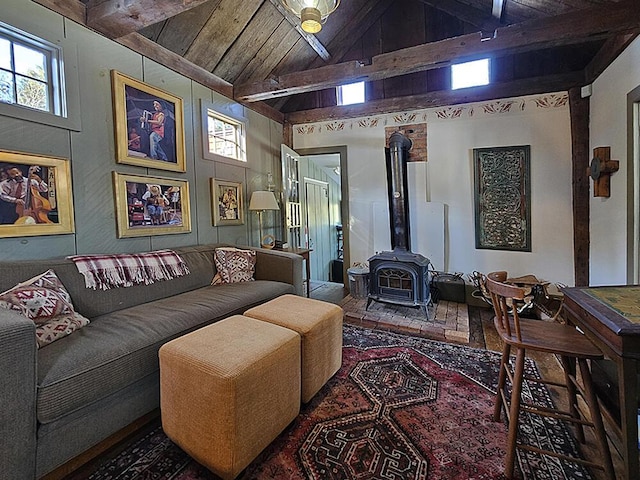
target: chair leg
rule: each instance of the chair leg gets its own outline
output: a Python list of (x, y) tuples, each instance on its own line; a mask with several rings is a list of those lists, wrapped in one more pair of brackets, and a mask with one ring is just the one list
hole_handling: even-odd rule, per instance
[(504, 389), (506, 381), (506, 370), (508, 367), (509, 359), (511, 348), (510, 344), (505, 343), (503, 349), (500, 365), (499, 376), (498, 380), (496, 400), (494, 406), (493, 420), (497, 422), (500, 420), (503, 404), (503, 400), (502, 393)]
[(612, 461), (599, 405), (592, 381), (591, 372), (586, 359), (578, 359), (578, 362), (584, 387), (586, 400), (589, 408), (592, 423), (594, 424), (595, 433), (597, 442), (603, 457), (603, 465), (606, 478), (610, 480), (615, 480), (615, 473), (613, 467)]
[[(576, 378), (576, 374), (575, 357), (568, 357), (564, 355), (561, 355), (561, 363), (563, 368), (567, 389), (569, 405), (569, 411), (572, 417), (579, 420), (580, 416), (577, 406), (577, 389), (571, 377)], [(583, 444), (585, 443), (585, 438), (583, 425), (580, 423), (576, 423), (576, 436), (578, 441)]]
[(517, 350), (512, 389), (507, 449), (505, 464), (505, 476), (509, 479), (513, 478), (516, 456), (517, 436), (519, 421), (519, 412), (520, 408), (522, 387), (524, 372), (525, 348), (518, 348)]

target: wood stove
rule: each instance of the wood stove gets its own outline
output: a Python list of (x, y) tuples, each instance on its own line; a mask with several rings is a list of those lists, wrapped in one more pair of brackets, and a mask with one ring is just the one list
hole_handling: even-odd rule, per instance
[(418, 253), (410, 252), (410, 230), (407, 191), (407, 160), (411, 142), (408, 138), (399, 132), (394, 132), (389, 139), (389, 147), (385, 149), (391, 234), (392, 251), (379, 253), (369, 258), (369, 285), (367, 309), (372, 301), (417, 307), (421, 308), (428, 318), (427, 307), (430, 301), (430, 288), (429, 259)]

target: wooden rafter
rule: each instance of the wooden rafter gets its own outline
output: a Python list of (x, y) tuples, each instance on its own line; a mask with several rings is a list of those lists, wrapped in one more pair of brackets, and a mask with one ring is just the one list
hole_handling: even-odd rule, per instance
[(499, 21), (501, 21), (504, 14), (505, 4), (506, 6), (506, 0), (493, 0), (492, 9), (492, 16)]
[(475, 27), (480, 31), (491, 35), (497, 28), (503, 26), (498, 19), (493, 18), (491, 14), (462, 2), (455, 0), (419, 0), (420, 2), (461, 20)]
[(370, 81), (393, 77), (447, 66), (457, 59), (472, 58), (482, 55), (500, 56), (538, 49), (573, 44), (605, 38), (617, 33), (634, 31), (640, 23), (640, 11), (637, 7), (637, 0), (624, 0), (614, 5), (605, 5), (539, 20), (533, 20), (498, 29), (492, 39), (484, 39), (478, 34), (471, 34), (407, 48), (375, 56), (369, 61), (347, 62), (295, 73), (282, 75), (277, 78), (255, 83), (240, 85), (233, 90), (235, 98), (242, 101), (256, 101), (330, 88), (351, 81)]
[(618, 35), (607, 40), (585, 69), (586, 82), (591, 83), (615, 60), (638, 35), (640, 30), (635, 32), (626, 34)]
[(102, 33), (113, 40), (169, 18), (196, 7), (208, 0), (183, 0), (178, 2), (174, 0), (139, 0), (133, 1), (108, 0), (101, 2), (90, 2), (87, 8), (86, 22), (88, 26)]

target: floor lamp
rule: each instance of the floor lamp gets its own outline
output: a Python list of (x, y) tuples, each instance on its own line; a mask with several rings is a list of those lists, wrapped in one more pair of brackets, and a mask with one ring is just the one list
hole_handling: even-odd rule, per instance
[(273, 192), (269, 191), (253, 191), (250, 201), (249, 210), (257, 212), (259, 220), (259, 225), (260, 245), (264, 248), (273, 248), (275, 241), (273, 235), (267, 235), (263, 236), (263, 225), (262, 214), (267, 210), (279, 210), (280, 208)]

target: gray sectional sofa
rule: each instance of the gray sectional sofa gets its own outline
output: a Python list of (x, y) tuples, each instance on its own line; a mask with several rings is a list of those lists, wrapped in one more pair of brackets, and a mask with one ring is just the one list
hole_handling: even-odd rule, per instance
[(76, 311), (92, 320), (88, 326), (37, 350), (33, 322), (11, 310), (0, 309), (0, 457), (0, 476), (4, 479), (31, 479), (43, 476), (139, 418), (159, 407), (159, 382), (158, 349), (163, 343), (190, 331), (248, 309), (286, 293), (302, 294), (302, 257), (290, 253), (258, 249), (254, 282), (209, 286), (215, 272), (213, 252), (216, 245), (174, 248), (189, 267), (190, 275), (151, 284), (97, 291), (85, 288), (84, 279), (70, 259), (0, 262), (0, 292), (52, 268), (71, 295)]

